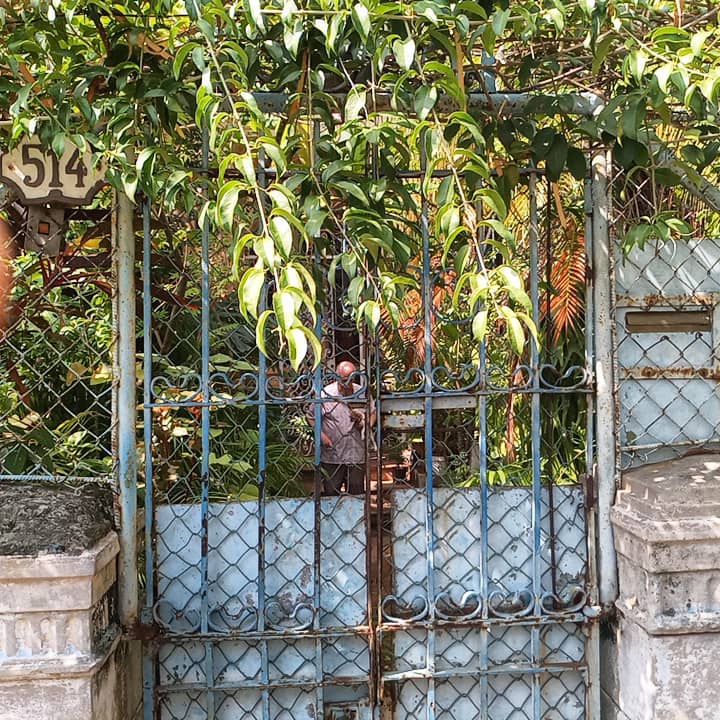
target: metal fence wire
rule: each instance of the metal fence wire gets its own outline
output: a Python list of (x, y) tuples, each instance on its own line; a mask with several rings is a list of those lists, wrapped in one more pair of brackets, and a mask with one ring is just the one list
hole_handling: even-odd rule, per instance
[(99, 198), (94, 209), (67, 209), (58, 239), (57, 254), (47, 255), (39, 248), (28, 245), (29, 211), (8, 193), (3, 195), (0, 214), (9, 230), (2, 256), (8, 284), (3, 291), (3, 318), (0, 333), (0, 479), (45, 480), (110, 481), (112, 473), (112, 353), (113, 341), (112, 300), (113, 286), (110, 245), (110, 212)]
[[(469, 717), (577, 720), (588, 715), (590, 605), (594, 604), (593, 549), (588, 543), (586, 480), (592, 463), (592, 353), (585, 269), (591, 238), (585, 227), (584, 184), (569, 181), (562, 193), (580, 198), (576, 218), (559, 213), (558, 190), (536, 169), (526, 170), (511, 208), (517, 241), (514, 262), (522, 269), (543, 343), (518, 358), (499, 324), (486, 344), (472, 341), (471, 318), (450, 301), (456, 269), (445, 263), (426, 221), (434, 211), (432, 193), (422, 189), (422, 166), (404, 180), (419, 206), (419, 251), (407, 271), (418, 280), (397, 326), (382, 321), (376, 333), (357, 325), (346, 300), (346, 278), (327, 279), (331, 261), (344, 248), (341, 235), (323, 244), (333, 249), (310, 257), (325, 281), (323, 310), (315, 328), (324, 352), (316, 368), (308, 359), (296, 372), (268, 326), (266, 355), (256, 348), (253, 323), (239, 312), (229, 239), (144, 204), (144, 339), (144, 492), (146, 515), (146, 593), (142, 621), (159, 633), (146, 647), (145, 710), (148, 720), (353, 718), (442, 719)], [(360, 453), (335, 481), (343, 492), (329, 495), (331, 467), (321, 444), (327, 421), (344, 413), (362, 428)], [(569, 263), (568, 252), (582, 267), (574, 322), (559, 336), (555, 266)], [(264, 303), (271, 304), (273, 287), (268, 281)]]
[[(625, 467), (660, 461), (685, 454), (696, 448), (717, 444), (720, 424), (720, 401), (717, 394), (720, 318), (718, 314), (720, 255), (720, 240), (695, 235), (691, 238), (662, 240), (652, 239), (643, 245), (625, 249), (619, 240), (616, 244), (616, 321), (621, 458)], [(617, 237), (622, 238), (623, 225), (640, 222), (670, 208), (690, 222), (695, 234), (709, 229), (703, 209), (676, 192), (653, 187), (651, 179), (638, 173), (630, 177), (618, 170), (614, 187), (623, 200), (616, 203)]]

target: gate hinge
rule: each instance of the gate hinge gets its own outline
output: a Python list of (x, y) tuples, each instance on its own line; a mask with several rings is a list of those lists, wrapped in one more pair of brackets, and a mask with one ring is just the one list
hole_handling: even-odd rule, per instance
[(145, 622), (140, 620), (128, 628), (128, 634), (130, 638), (145, 642), (149, 642), (155, 640), (162, 634), (159, 626), (155, 621)]
[(586, 501), (586, 508), (589, 510), (594, 510), (596, 498), (595, 495), (595, 488), (594, 477), (591, 471), (582, 476), (582, 483), (584, 488)]

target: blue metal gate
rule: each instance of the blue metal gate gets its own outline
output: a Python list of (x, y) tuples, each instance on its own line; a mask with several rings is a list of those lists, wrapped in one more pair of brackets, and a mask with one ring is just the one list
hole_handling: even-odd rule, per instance
[[(572, 220), (581, 262), (591, 257), (592, 225), (588, 200), (585, 217), (563, 219), (557, 189), (535, 168), (526, 169), (513, 204), (516, 257), (544, 343), (520, 358), (510, 350), (502, 323), (494, 327), (487, 343), (474, 343), (470, 329), (472, 314), (453, 301), (455, 270), (438, 252), (428, 226), (432, 192), (422, 188), (423, 167), (406, 175), (409, 191), (418, 195), (422, 253), (407, 272), (418, 280), (395, 327), (381, 320), (377, 333), (357, 328), (346, 302), (342, 272), (326, 282), (322, 317), (316, 327), (324, 352), (321, 364), (293, 370), (285, 351), (269, 342), (266, 355), (257, 350), (253, 325), (238, 312), (230, 248), (205, 225), (175, 238), (172, 218), (155, 218), (149, 204), (144, 207), (144, 317), (145, 597), (142, 622), (156, 634), (145, 642), (145, 717), (166, 720), (348, 718), (472, 718), (597, 718), (594, 532), (593, 511), (592, 302), (589, 282), (572, 347), (552, 333), (553, 268)], [(362, 437), (363, 493), (328, 494), (328, 471), (323, 452), (325, 418), (340, 407), (352, 412)], [(480, 237), (489, 263), (504, 263), (492, 251), (491, 237)], [(326, 279), (334, 255), (314, 257)], [(345, 250), (339, 236), (335, 254)]]

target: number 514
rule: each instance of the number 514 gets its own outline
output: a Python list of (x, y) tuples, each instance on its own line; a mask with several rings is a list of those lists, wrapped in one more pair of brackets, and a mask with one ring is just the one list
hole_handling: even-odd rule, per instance
[(69, 180), (69, 176), (75, 176), (75, 188), (85, 188), (85, 176), (89, 174), (77, 147), (71, 154), (63, 168), (61, 168), (61, 159), (51, 150), (43, 150), (41, 144), (27, 144), (22, 147), (22, 161), (24, 165), (34, 167), (34, 177), (30, 174), (26, 174), (23, 181), (26, 186), (33, 188), (43, 185), (46, 177), (46, 163), (49, 158), (51, 175), (49, 188), (62, 188), (64, 184), (61, 173)]

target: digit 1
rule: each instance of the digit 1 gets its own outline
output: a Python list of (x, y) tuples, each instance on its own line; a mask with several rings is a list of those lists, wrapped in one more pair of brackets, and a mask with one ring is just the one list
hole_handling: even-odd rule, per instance
[(51, 149), (48, 153), (50, 157), (52, 166), (52, 170), (51, 179), (49, 185), (50, 188), (61, 188), (62, 184), (60, 180), (60, 163), (59, 159), (55, 153)]

